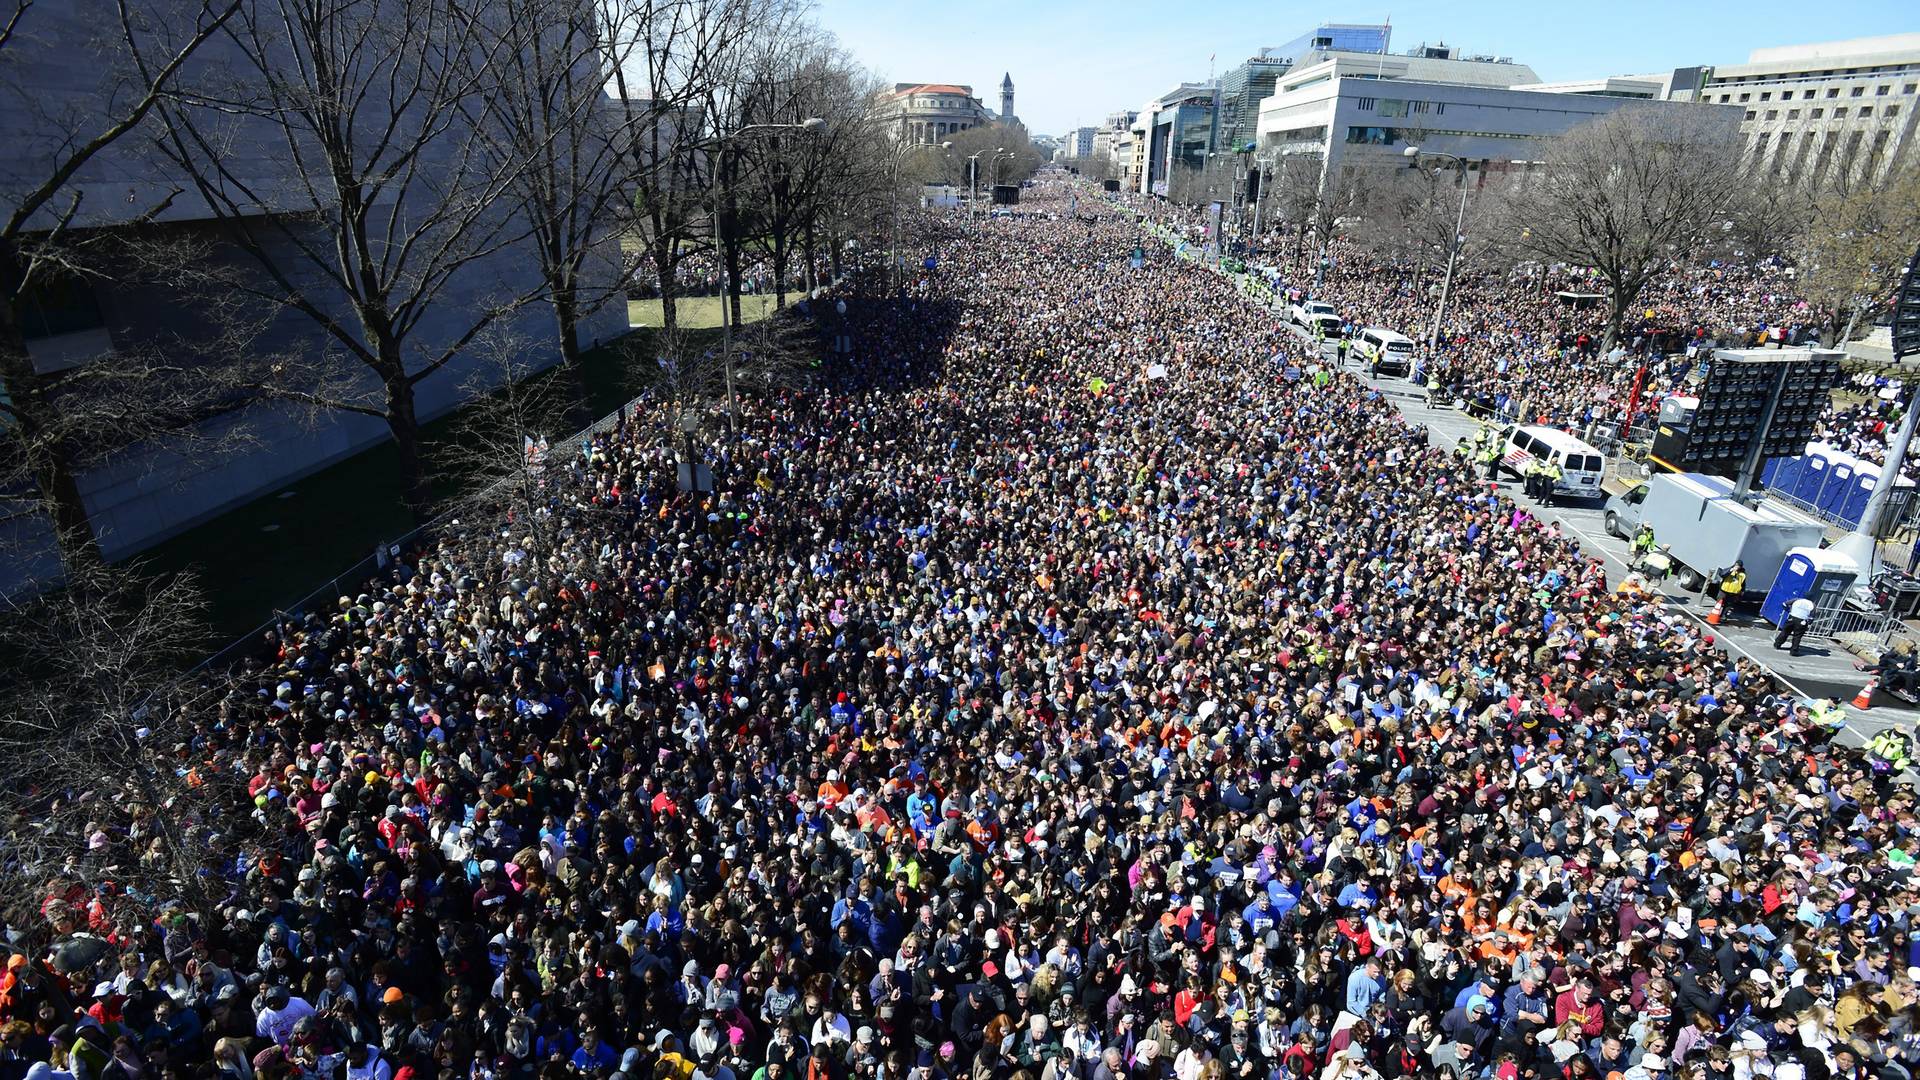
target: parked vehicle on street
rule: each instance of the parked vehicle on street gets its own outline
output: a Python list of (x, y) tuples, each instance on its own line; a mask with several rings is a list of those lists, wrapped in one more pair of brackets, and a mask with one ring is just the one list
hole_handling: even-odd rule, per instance
[(1401, 334), (1381, 327), (1367, 327), (1354, 336), (1353, 354), (1366, 363), (1370, 371), (1377, 375), (1404, 377), (1410, 374), (1415, 350), (1414, 341)]
[(1287, 318), (1289, 322), (1311, 333), (1317, 324), (1328, 337), (1337, 336), (1343, 323), (1332, 304), (1321, 301), (1304, 300), (1291, 306), (1288, 310)]
[(1690, 591), (1704, 588), (1712, 574), (1740, 561), (1747, 572), (1746, 593), (1767, 593), (1792, 548), (1818, 548), (1826, 531), (1822, 524), (1777, 504), (1764, 502), (1752, 508), (1732, 497), (1733, 484), (1725, 478), (1697, 473), (1656, 473), (1646, 482), (1607, 499), (1603, 507), (1604, 527), (1613, 536), (1631, 540), (1645, 524), (1653, 529), (1653, 542), (1671, 555), (1679, 584)]
[(1517, 477), (1523, 477), (1528, 466), (1537, 461), (1557, 466), (1562, 474), (1553, 486), (1555, 497), (1596, 498), (1603, 494), (1602, 487), (1607, 465), (1606, 454), (1567, 432), (1548, 427), (1533, 425), (1516, 425), (1506, 429), (1503, 440), (1501, 465)]

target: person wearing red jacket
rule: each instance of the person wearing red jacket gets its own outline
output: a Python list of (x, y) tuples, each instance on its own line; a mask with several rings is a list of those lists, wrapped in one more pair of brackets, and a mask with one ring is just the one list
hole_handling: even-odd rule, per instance
[(1571, 987), (1557, 996), (1555, 1004), (1555, 1026), (1566, 1024), (1570, 1019), (1578, 1024), (1583, 1035), (1590, 1038), (1599, 1036), (1604, 1026), (1605, 1011), (1603, 1003), (1597, 998), (1592, 981), (1583, 977), (1575, 981)]

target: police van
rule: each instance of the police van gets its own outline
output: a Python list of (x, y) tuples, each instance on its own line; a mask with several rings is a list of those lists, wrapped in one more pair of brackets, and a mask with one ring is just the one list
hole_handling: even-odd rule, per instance
[(1517, 425), (1508, 428), (1504, 434), (1501, 464), (1516, 477), (1525, 477), (1528, 466), (1537, 461), (1545, 461), (1560, 467), (1562, 474), (1554, 486), (1555, 496), (1598, 498), (1603, 495), (1602, 485), (1607, 465), (1606, 456), (1599, 450), (1566, 432), (1545, 426)]
[(1403, 377), (1410, 374), (1415, 347), (1412, 340), (1396, 332), (1378, 327), (1367, 327), (1353, 337), (1353, 353), (1367, 364), (1370, 370), (1378, 374)]

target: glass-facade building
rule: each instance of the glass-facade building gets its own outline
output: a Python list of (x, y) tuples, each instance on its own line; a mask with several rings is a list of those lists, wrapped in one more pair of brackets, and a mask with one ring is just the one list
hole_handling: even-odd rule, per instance
[(1294, 64), (1309, 52), (1327, 50), (1372, 53), (1387, 53), (1390, 47), (1391, 26), (1383, 24), (1323, 24), (1280, 47), (1261, 50), (1264, 57)]

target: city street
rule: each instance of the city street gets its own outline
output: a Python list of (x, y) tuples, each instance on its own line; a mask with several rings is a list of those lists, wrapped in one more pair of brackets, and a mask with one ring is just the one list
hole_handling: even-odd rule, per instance
[[(1717, 642), (1770, 668), (1799, 693), (1814, 699), (1836, 698), (1848, 712), (1847, 732), (1841, 737), (1859, 744), (1889, 724), (1911, 727), (1920, 716), (1920, 710), (1902, 706), (1886, 694), (1878, 694), (1870, 711), (1853, 708), (1850, 701), (1870, 676), (1855, 669), (1858, 657), (1834, 644), (1809, 640), (1797, 657), (1773, 648), (1775, 628), (1747, 612), (1736, 622), (1728, 619), (1710, 630)], [(1531, 507), (1541, 517), (1558, 522), (1581, 541), (1582, 547), (1601, 554), (1615, 583), (1627, 573), (1628, 542), (1606, 534), (1600, 503), (1544, 505), (1524, 494), (1521, 482), (1503, 474), (1498, 484), (1503, 493)], [(1380, 377), (1368, 381), (1406, 416), (1427, 426), (1433, 444), (1450, 448), (1471, 435), (1480, 423), (1457, 409), (1428, 407), (1425, 393), (1406, 378)], [(1680, 591), (1670, 578), (1662, 592), (1668, 607), (1704, 621), (1711, 604), (1702, 605), (1700, 595)], [(1367, 378), (1365, 363), (1350, 359), (1345, 370)], [(1334, 342), (1322, 344), (1322, 354), (1331, 364), (1338, 361)], [(1289, 326), (1289, 330), (1304, 341), (1309, 336), (1302, 329)]]

